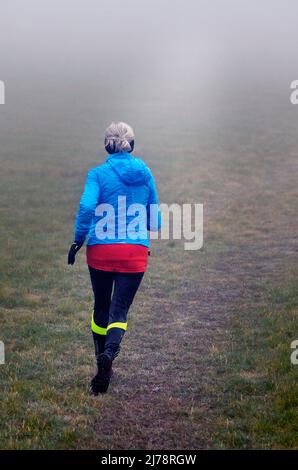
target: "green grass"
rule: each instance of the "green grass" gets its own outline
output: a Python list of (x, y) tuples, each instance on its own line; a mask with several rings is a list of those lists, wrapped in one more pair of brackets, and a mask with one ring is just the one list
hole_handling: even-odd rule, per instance
[[(142, 103), (122, 99), (110, 108), (110, 100), (103, 96), (99, 111), (98, 91), (87, 86), (83, 94), (86, 107), (63, 90), (34, 100), (27, 107), (20, 102), (5, 106), (5, 114), (1, 115), (0, 236), (0, 340), (5, 343), (6, 364), (0, 366), (0, 449), (94, 448), (99, 449), (192, 449), (216, 447), (295, 447), (293, 398), (296, 369), (289, 365), (290, 342), (297, 330), (295, 317), (296, 299), (290, 284), (289, 267), (295, 263), (295, 237), (297, 233), (297, 209), (294, 203), (297, 192), (296, 162), (297, 132), (292, 116), (273, 113), (267, 108), (247, 112), (246, 102), (228, 98), (226, 102), (209, 104), (215, 108), (210, 115), (194, 101), (185, 102), (184, 92), (165, 107), (151, 106), (151, 100), (142, 96)], [(108, 395), (95, 398), (88, 396), (88, 384), (94, 373), (95, 365), (90, 326), (92, 295), (83, 249), (74, 267), (66, 266), (67, 251), (73, 237), (73, 223), (87, 170), (103, 161), (100, 133), (109, 120), (122, 115), (137, 128), (136, 155), (142, 155), (155, 174), (162, 203), (204, 203), (204, 246), (199, 252), (185, 252), (181, 241), (153, 244), (148, 270), (131, 310), (121, 353), (115, 362), (115, 377)], [(286, 287), (260, 303), (255, 293), (263, 292), (267, 282), (281, 283), (282, 278)], [(275, 136), (283, 132), (287, 143), (285, 147)], [(252, 287), (242, 299), (247, 284)]]
[(292, 352), (291, 342), (298, 338), (298, 297), (297, 282), (289, 282), (285, 287), (268, 289), (268, 295), (265, 300), (265, 306), (259, 309), (250, 309), (241, 312), (234, 318), (229, 351), (220, 352), (225, 355), (227, 366), (227, 372), (223, 385), (224, 389), (220, 399), (221, 403), (220, 428), (215, 441), (218, 448), (279, 449), (298, 449), (298, 367), (291, 363), (290, 356)]

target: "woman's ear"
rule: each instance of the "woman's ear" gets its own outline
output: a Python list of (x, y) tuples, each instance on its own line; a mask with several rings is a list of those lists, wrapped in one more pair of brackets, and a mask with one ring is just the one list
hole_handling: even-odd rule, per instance
[(128, 152), (131, 153), (134, 149), (134, 141), (133, 139), (130, 143), (131, 150)]

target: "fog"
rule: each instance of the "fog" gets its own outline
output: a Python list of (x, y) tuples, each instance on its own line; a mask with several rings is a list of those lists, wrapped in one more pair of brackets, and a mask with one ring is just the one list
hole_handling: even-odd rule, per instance
[(104, 0), (2, 0), (0, 15), (0, 78), (6, 84), (6, 105), (0, 110), (1, 138), (7, 138), (7, 129), (33, 136), (33, 129), (39, 133), (41, 139), (50, 134), (65, 133), (67, 119), (71, 128), (74, 118), (83, 125), (85, 120), (94, 123), (94, 132), (100, 132), (111, 119), (128, 120), (140, 130), (149, 124), (152, 130), (161, 125), (173, 135), (182, 126), (185, 132), (191, 124), (196, 131), (207, 132), (206, 126), (220, 126), (230, 118), (237, 122), (247, 107), (253, 107), (250, 114), (252, 122), (260, 107), (272, 116), (276, 112), (277, 100), (288, 107), (290, 82), (297, 78), (296, 49), (298, 42), (297, 18), (298, 6), (296, 0), (212, 0), (116, 0), (112, 1)]
[(298, 36), (297, 25), (298, 4), (293, 0), (265, 0), (261, 1), (217, 0), (210, 1), (194, 0), (54, 0), (49, 1), (27, 0), (2, 0), (0, 14), (0, 43), (1, 71), (3, 78), (13, 78), (17, 72), (19, 80), (28, 78), (69, 79), (83, 79), (94, 81), (116, 77), (129, 91), (135, 86), (141, 86), (140, 81), (169, 86), (180, 85), (196, 87), (198, 81), (219, 80), (250, 76), (263, 76), (268, 79), (271, 73), (275, 77), (283, 69), (288, 69), (295, 59)]

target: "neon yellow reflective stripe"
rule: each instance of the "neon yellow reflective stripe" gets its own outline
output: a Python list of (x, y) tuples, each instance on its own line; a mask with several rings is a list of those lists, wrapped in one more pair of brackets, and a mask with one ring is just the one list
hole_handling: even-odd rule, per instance
[(99, 326), (94, 322), (94, 313), (92, 313), (91, 326), (92, 331), (100, 335), (106, 335), (107, 333), (107, 329)]
[(120, 328), (126, 330), (127, 328), (127, 323), (119, 322), (116, 322), (109, 324), (107, 328), (107, 331), (112, 328)]

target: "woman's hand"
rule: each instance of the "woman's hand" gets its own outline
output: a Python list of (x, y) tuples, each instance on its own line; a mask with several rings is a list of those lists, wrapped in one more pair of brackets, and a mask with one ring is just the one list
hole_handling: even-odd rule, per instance
[(73, 265), (75, 262), (75, 257), (77, 252), (79, 251), (83, 244), (83, 242), (80, 242), (74, 241), (71, 246), (68, 255), (68, 265)]

